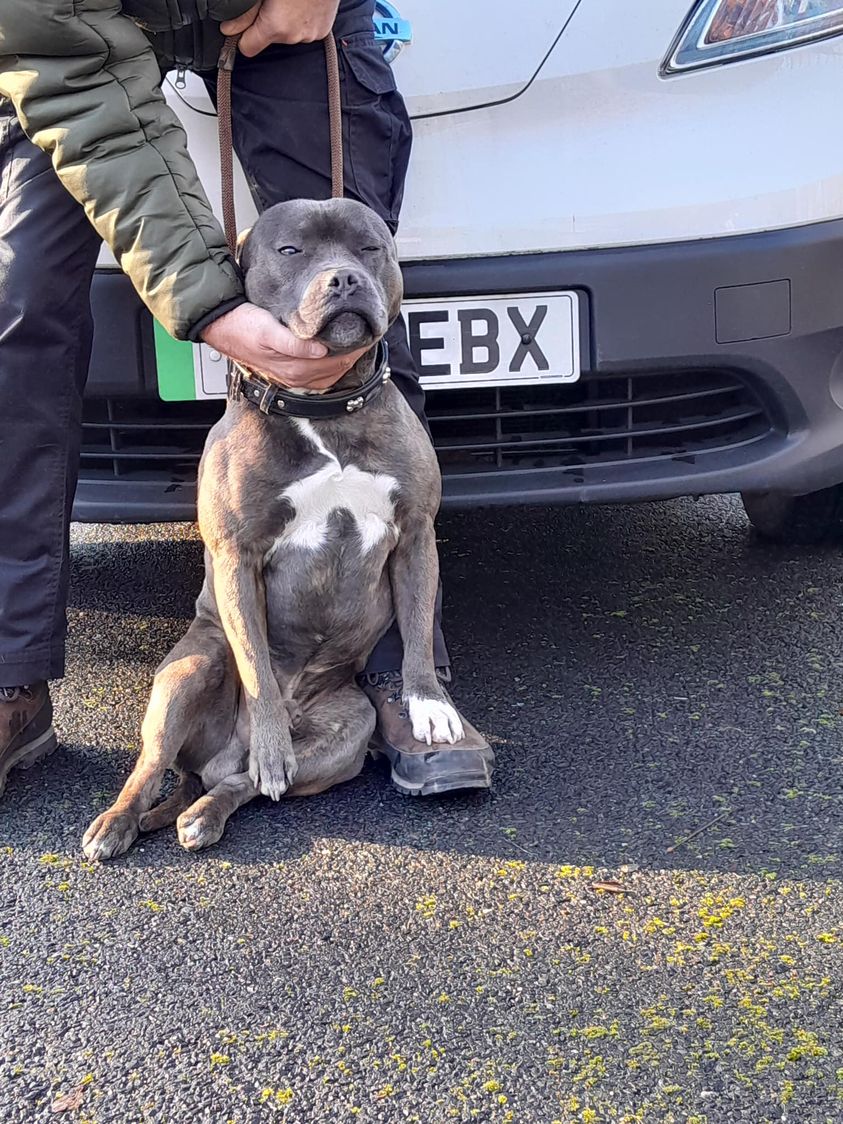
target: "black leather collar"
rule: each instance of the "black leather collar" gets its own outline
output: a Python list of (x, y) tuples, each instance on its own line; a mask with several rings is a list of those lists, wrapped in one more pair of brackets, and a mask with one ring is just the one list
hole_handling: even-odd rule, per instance
[(374, 373), (359, 387), (346, 391), (317, 394), (304, 394), (273, 384), (234, 361), (230, 361), (228, 373), (228, 397), (232, 402), (242, 398), (266, 413), (309, 419), (321, 419), (339, 417), (357, 412), (378, 396), (391, 375), (388, 358), (388, 346), (385, 340), (380, 340), (377, 345)]

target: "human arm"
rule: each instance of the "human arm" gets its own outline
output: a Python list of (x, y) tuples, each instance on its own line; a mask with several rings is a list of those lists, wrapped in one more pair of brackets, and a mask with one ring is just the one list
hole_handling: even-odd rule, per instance
[(120, 0), (0, 0), (0, 95), (8, 96), (29, 139), (49, 153), (62, 184), (80, 203), (153, 314), (176, 338), (189, 338), (195, 326), (244, 302), (242, 284), (187, 150), (184, 131), (161, 93), (159, 68), (146, 36), (121, 10)]

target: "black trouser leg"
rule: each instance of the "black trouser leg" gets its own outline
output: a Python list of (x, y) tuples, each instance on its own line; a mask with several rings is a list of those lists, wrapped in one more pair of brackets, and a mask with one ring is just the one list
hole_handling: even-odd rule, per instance
[[(233, 74), (233, 131), (235, 148), (259, 209), (293, 198), (329, 198), (331, 193), (329, 130), (325, 60), (321, 43), (299, 47), (271, 47), (252, 59), (239, 56)], [(411, 127), (404, 103), (396, 88), (392, 72), (373, 39), (370, 6), (363, 13), (357, 0), (352, 5), (342, 4), (335, 29), (340, 63), (343, 101), (345, 194), (371, 206), (396, 232), (411, 144)], [(388, 333), (393, 380), (425, 427), (424, 394), (408, 346), (404, 320), (399, 320)], [(366, 670), (373, 673), (401, 669), (403, 649), (397, 624), (393, 624), (371, 654)], [(441, 627), (441, 597), (439, 593), (434, 638), (434, 654), (437, 666), (448, 666), (450, 662)], [(215, 78), (205, 79), (212, 93)]]
[(89, 293), (100, 241), (81, 207), (60, 184), (48, 157), (27, 140), (8, 104), (0, 102), (0, 686), (14, 686), (61, 676), (64, 672), (65, 614), (69, 564), (68, 534), (81, 437), (81, 399), (89, 362), (92, 330)]

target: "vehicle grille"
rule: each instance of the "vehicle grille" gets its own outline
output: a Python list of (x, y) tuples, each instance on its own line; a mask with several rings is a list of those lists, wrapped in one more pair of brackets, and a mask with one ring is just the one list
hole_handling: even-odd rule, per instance
[(768, 434), (772, 425), (760, 403), (742, 379), (727, 371), (590, 375), (571, 385), (514, 387), (464, 391), (446, 391), (429, 397), (429, 416), (444, 473), (583, 466), (659, 458), (671, 459), (722, 450)]
[[(759, 439), (769, 432), (773, 423), (741, 376), (722, 371), (585, 375), (579, 383), (567, 385), (429, 391), (428, 412), (444, 475), (542, 468), (621, 464), (644, 459), (671, 459), (715, 453)], [(82, 460), (83, 479), (166, 480), (176, 483), (193, 483), (206, 432), (223, 410), (222, 402), (161, 403), (157, 400), (93, 398), (85, 402)]]
[(80, 476), (87, 480), (120, 479), (128, 481), (167, 480), (176, 483), (195, 483), (199, 461), (208, 431), (224, 410), (224, 401), (163, 402), (158, 399), (91, 398), (84, 401)]

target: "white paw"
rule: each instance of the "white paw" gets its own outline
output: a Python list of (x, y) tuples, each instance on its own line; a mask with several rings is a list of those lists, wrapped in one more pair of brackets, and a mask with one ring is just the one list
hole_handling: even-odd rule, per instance
[(447, 743), (452, 744), (463, 738), (464, 731), (460, 716), (454, 707), (447, 702), (411, 696), (408, 701), (409, 714), (414, 738), (429, 745), (436, 743)]

